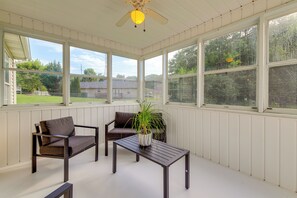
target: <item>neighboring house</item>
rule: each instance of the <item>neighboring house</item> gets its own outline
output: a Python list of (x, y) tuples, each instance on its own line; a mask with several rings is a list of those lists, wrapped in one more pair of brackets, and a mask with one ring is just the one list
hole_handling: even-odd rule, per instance
[[(7, 68), (16, 68), (16, 65), (17, 61), (21, 61), (31, 59), (30, 47), (29, 43), (28, 38), (21, 36), (20, 36), (13, 34), (6, 33), (5, 35), (4, 42), (4, 69)], [(4, 104), (16, 104), (17, 102), (17, 92), (21, 89), (17, 87), (16, 80), (16, 72), (14, 71), (4, 70)]]
[[(113, 98), (116, 99), (133, 99), (137, 98), (137, 93), (138, 85), (136, 80), (122, 79), (113, 79), (112, 82), (112, 88)], [(82, 93), (86, 93), (86, 96), (90, 98), (106, 98), (107, 96), (107, 80), (102, 80), (104, 81), (90, 82), (80, 82), (80, 88)]]

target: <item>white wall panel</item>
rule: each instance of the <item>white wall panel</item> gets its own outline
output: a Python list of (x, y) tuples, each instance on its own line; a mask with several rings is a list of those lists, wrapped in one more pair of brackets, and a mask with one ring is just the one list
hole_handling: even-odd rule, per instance
[(219, 125), (220, 131), (220, 164), (225, 165), (223, 166), (228, 166), (229, 164), (229, 135), (228, 130), (229, 132), (228, 123), (228, 113), (222, 112), (220, 112), (220, 127)]
[(264, 139), (264, 117), (260, 116), (252, 116), (252, 163), (252, 176), (253, 176), (260, 179), (264, 179)]
[(65, 117), (69, 116), (69, 110), (67, 109), (63, 109), (60, 111), (60, 115), (61, 117)]
[(251, 143), (252, 145), (251, 138), (251, 116), (249, 115), (240, 115), (240, 125), (239, 123), (240, 129), (240, 143), (239, 141), (240, 149), (240, 171), (249, 175), (251, 174)]
[[(83, 125), (85, 125), (90, 126), (91, 124), (91, 109), (89, 108), (84, 108), (84, 121)], [(86, 128), (84, 128), (84, 134), (86, 135), (90, 135), (94, 134), (93, 130)]]
[(183, 128), (184, 126), (183, 122), (184, 122), (183, 116), (184, 118), (183, 111), (181, 108), (178, 108), (177, 121), (177, 145), (180, 147), (184, 148), (183, 145), (184, 147), (183, 143), (184, 144), (183, 140), (184, 138), (183, 133), (185, 132)]
[(20, 126), (19, 132), (20, 134), (20, 162), (25, 162), (30, 160), (31, 158), (31, 154), (32, 146), (31, 148), (32, 142), (32, 135), (31, 135), (33, 131), (31, 131), (31, 115), (30, 117), (31, 112), (26, 111), (22, 111), (21, 113), (20, 111), (20, 122), (19, 120)]
[(178, 145), (178, 134), (177, 136), (178, 132), (177, 133), (178, 129), (177, 123), (178, 123), (177, 117), (178, 113), (178, 112), (176, 108), (172, 108), (171, 111), (171, 113), (173, 114), (169, 115), (169, 119), (172, 119), (171, 123), (171, 127), (172, 131), (168, 131), (167, 133), (171, 133), (171, 144), (176, 145)]
[(265, 144), (264, 142), (265, 148), (265, 180), (274, 184), (279, 185), (279, 162), (280, 164), (279, 157), (279, 152), (280, 154), (279, 145), (279, 120), (278, 118), (270, 117), (266, 117), (265, 120)]
[(44, 120), (48, 120), (52, 118), (51, 110), (42, 110), (42, 112), (41, 117), (42, 115), (41, 119)]
[(210, 128), (211, 122), (210, 111), (203, 111), (202, 118), (202, 123), (203, 141), (203, 157), (207, 159), (210, 159), (210, 132), (211, 134)]
[(196, 127), (196, 123), (195, 110), (190, 110), (189, 113), (189, 117), (188, 121), (189, 127), (189, 135), (188, 139), (189, 137), (190, 148), (190, 152), (194, 154), (196, 149), (196, 142), (195, 144), (196, 137), (196, 133), (195, 131)]
[(239, 129), (239, 116), (238, 114), (230, 113), (229, 116), (229, 156), (229, 167), (235, 170), (239, 170), (239, 134), (240, 136)]
[(210, 120), (211, 120), (210, 130), (211, 136), (211, 141), (210, 139), (211, 145), (211, 160), (217, 163), (219, 163), (220, 159), (220, 150), (219, 152), (220, 146), (220, 121), (219, 112), (211, 112)]
[(281, 186), (290, 190), (295, 191), (296, 191), (296, 120), (290, 119), (281, 119), (280, 126), (280, 186)]
[(7, 166), (7, 113), (5, 112), (0, 112), (0, 127), (1, 125), (0, 132), (0, 167), (4, 167)]
[(203, 155), (203, 138), (202, 129), (203, 131), (202, 126), (202, 111), (196, 111), (196, 131), (195, 129), (196, 135), (196, 146), (195, 144), (196, 150), (196, 155), (200, 156), (201, 158)]
[(61, 111), (59, 109), (56, 109), (52, 110), (52, 115), (51, 119), (56, 119), (61, 117)]
[(183, 109), (182, 112), (182, 120), (183, 124), (182, 131), (178, 132), (183, 136), (183, 148), (188, 149), (186, 150), (190, 150), (190, 123), (189, 121), (190, 117), (190, 113), (189, 109)]
[[(78, 110), (77, 108), (76, 115), (76, 120), (75, 124), (84, 125), (84, 115), (85, 117), (84, 113), (84, 109), (83, 108), (79, 108)], [(85, 132), (83, 128), (77, 128), (75, 129), (77, 134), (79, 135), (83, 135)]]
[(100, 142), (104, 142), (105, 138), (105, 126), (104, 124), (108, 123), (104, 121), (104, 114), (102, 106), (100, 109), (100, 106), (97, 110), (98, 117), (99, 133), (99, 140)]
[(12, 165), (20, 162), (20, 149), (19, 145), (20, 145), (19, 125), (19, 112), (17, 111), (9, 111), (7, 115), (7, 145), (8, 153), (7, 157), (8, 165)]

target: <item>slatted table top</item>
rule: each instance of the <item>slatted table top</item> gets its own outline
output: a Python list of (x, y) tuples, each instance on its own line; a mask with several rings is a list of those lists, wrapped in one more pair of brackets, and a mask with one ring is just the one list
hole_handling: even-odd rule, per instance
[(114, 143), (141, 156), (150, 160), (164, 167), (168, 167), (175, 162), (184, 156), (189, 153), (189, 151), (184, 149), (177, 148), (166, 143), (155, 140), (152, 140), (152, 142), (151, 146), (145, 147), (143, 147), (139, 146), (138, 139), (137, 135), (133, 135), (135, 136), (132, 136), (114, 141)]

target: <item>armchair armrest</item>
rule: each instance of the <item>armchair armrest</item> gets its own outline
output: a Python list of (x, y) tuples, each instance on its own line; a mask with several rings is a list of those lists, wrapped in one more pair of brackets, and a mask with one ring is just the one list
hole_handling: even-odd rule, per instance
[(110, 121), (109, 123), (105, 124), (105, 134), (109, 133), (108, 132), (108, 129), (109, 125), (110, 125), (116, 121), (114, 120)]
[(32, 135), (35, 136), (47, 137), (54, 138), (66, 139), (70, 137), (62, 135), (52, 135), (39, 133), (33, 132)]
[(86, 128), (95, 129), (95, 133), (96, 139), (98, 139), (97, 136), (98, 138), (99, 132), (99, 127), (93, 126), (79, 125), (76, 124), (73, 126), (77, 127)]

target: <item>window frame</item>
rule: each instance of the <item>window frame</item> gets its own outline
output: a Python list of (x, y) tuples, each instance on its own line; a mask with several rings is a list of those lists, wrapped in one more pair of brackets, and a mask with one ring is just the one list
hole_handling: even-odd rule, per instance
[[(165, 54), (166, 54), (165, 59), (166, 57), (166, 74), (163, 74), (163, 76), (166, 75), (165, 79), (163, 86), (167, 87), (166, 88), (166, 92), (163, 97), (164, 97), (165, 104), (170, 105), (192, 106), (197, 106), (197, 101), (199, 97), (198, 85), (199, 73), (199, 46), (197, 40), (197, 39), (194, 40), (190, 42), (187, 42), (182, 45), (178, 45), (173, 48), (171, 48), (168, 50), (167, 50)], [(172, 52), (181, 50), (192, 46), (196, 46), (197, 48), (197, 58), (196, 73), (190, 74), (179, 75), (169, 76), (169, 61), (168, 54)], [(174, 78), (179, 78), (180, 76), (184, 77), (184, 76), (188, 77), (192, 77), (196, 76), (196, 97), (195, 102), (191, 103), (181, 102), (173, 102), (169, 101), (169, 79)]]
[[(201, 70), (201, 93), (203, 97), (200, 98), (201, 103), (200, 106), (202, 108), (211, 108), (222, 109), (237, 110), (254, 111), (258, 111), (259, 100), (258, 97), (259, 82), (258, 78), (259, 64), (259, 54), (260, 48), (259, 50), (260, 44), (259, 46), (260, 38), (259, 40), (260, 34), (260, 27), (259, 20), (253, 20), (253, 18), (240, 25), (236, 26), (236, 24), (232, 24), (230, 27), (225, 29), (219, 33), (215, 33), (203, 35), (199, 41), (199, 45), (201, 45), (201, 66), (200, 64)], [(256, 55), (256, 59), (255, 64), (251, 65), (242, 65), (234, 68), (216, 69), (218, 70), (205, 71), (205, 43), (206, 41), (219, 38), (227, 34), (244, 30), (242, 29), (253, 27), (251, 26), (256, 26), (257, 30)], [(249, 106), (229, 105), (209, 104), (205, 104), (205, 96), (204, 92), (205, 88), (205, 75), (218, 74), (229, 73), (243, 71), (248, 71), (251, 70), (256, 70), (256, 88), (255, 92), (256, 96), (256, 100), (255, 102), (256, 106)]]
[(164, 82), (165, 84), (164, 80), (164, 76), (163, 61), (163, 55), (161, 54), (158, 55), (152, 56), (153, 57), (145, 58), (143, 61), (143, 85), (142, 87), (143, 91), (142, 96), (143, 100), (146, 100), (145, 93), (145, 81), (146, 83), (145, 76), (146, 66), (145, 62), (148, 60), (159, 57), (161, 57), (161, 75), (162, 91), (161, 96), (159, 100), (155, 101), (149, 101), (153, 103), (159, 104), (163, 103), (163, 98), (164, 100), (165, 94), (163, 92)]
[(106, 98), (102, 98), (102, 100), (106, 100), (101, 102), (94, 101), (76, 102), (72, 102), (71, 99), (71, 93), (70, 86), (71, 82), (70, 82), (72, 77), (78, 77), (80, 78), (87, 77), (100, 79), (99, 77), (95, 76), (88, 75), (82, 74), (71, 74), (71, 47), (77, 48), (83, 50), (92, 51), (98, 53), (105, 54), (106, 56), (105, 62), (106, 64), (106, 76), (105, 78), (107, 82), (109, 77), (107, 69), (108, 67), (108, 53), (104, 51), (100, 51), (95, 49), (94, 48), (85, 46), (86, 45), (79, 46), (75, 44), (69, 44), (69, 87), (66, 88), (69, 89), (69, 104), (71, 105), (75, 105), (94, 104), (104, 104), (108, 103), (108, 97), (109, 91), (108, 86), (107, 84), (106, 91), (107, 89), (107, 94)]
[(291, 114), (297, 114), (297, 107), (296, 109), (288, 108), (284, 108), (270, 107), (269, 104), (269, 73), (271, 68), (291, 66), (292, 65), (296, 65), (297, 68), (297, 58), (295, 59), (290, 59), (282, 61), (280, 61), (270, 62), (269, 57), (270, 54), (269, 49), (269, 22), (272, 20), (276, 19), (295, 13), (297, 13), (297, 9), (293, 7), (293, 9), (282, 10), (269, 13), (264, 16), (265, 20), (265, 40), (266, 48), (265, 52), (266, 58), (265, 63), (266, 73), (265, 90), (265, 101), (264, 112), (267, 113)]
[[(40, 35), (32, 34), (25, 32), (14, 30), (5, 30), (4, 28), (2, 38), (2, 46), (1, 46), (3, 51), (2, 56), (2, 66), (1, 70), (5, 73), (5, 71), (11, 71), (28, 73), (35, 74), (42, 74), (59, 75), (63, 78), (61, 80), (62, 84), (62, 88), (61, 97), (62, 99), (60, 103), (48, 103), (16, 104), (4, 104), (4, 96), (2, 93), (1, 100), (1, 108), (6, 107), (4, 108), (27, 107), (37, 107), (42, 106), (40, 107), (53, 106), (65, 106), (64, 92), (65, 86), (64, 84), (65, 80), (65, 68), (64, 61), (65, 63), (64, 56), (64, 47), (65, 43), (61, 40), (50, 37)], [(7, 49), (6, 49), (4, 41), (4, 37), (6, 33), (25, 37), (44, 41), (53, 43), (58, 44), (62, 46), (62, 59), (61, 63), (62, 67), (62, 72), (43, 71), (35, 70), (26, 70), (14, 68), (4, 68), (4, 54)], [(4, 80), (6, 79), (1, 79), (1, 83), (3, 87), (4, 84)]]

